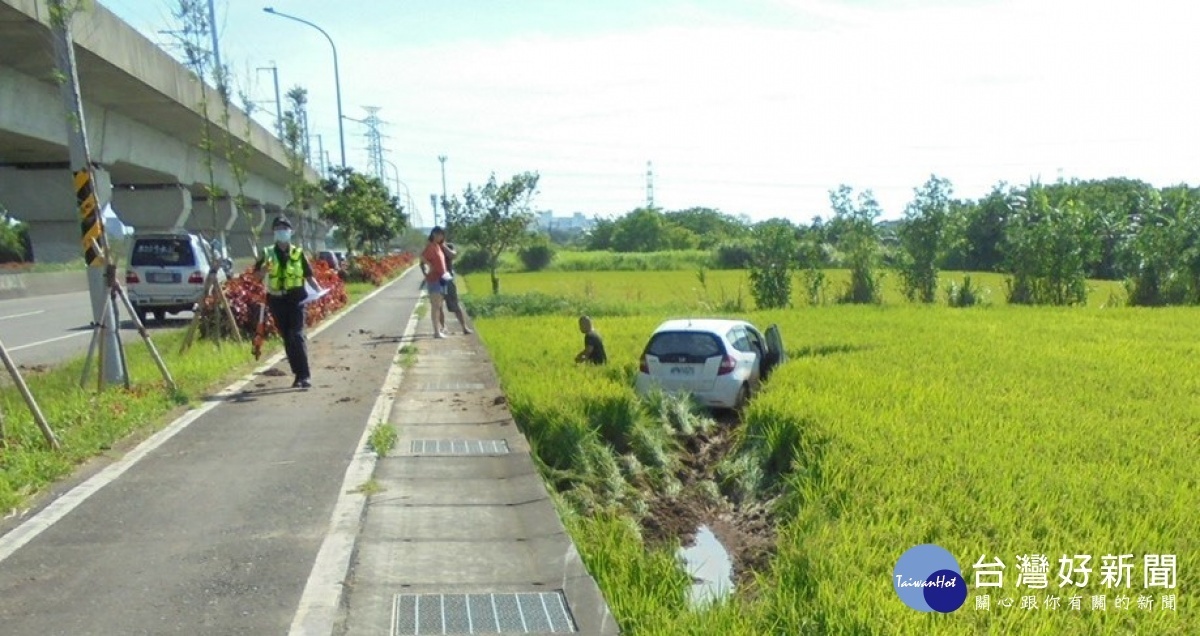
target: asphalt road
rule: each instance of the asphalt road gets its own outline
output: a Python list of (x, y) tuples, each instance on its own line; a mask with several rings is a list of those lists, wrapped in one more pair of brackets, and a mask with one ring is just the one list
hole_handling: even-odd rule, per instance
[[(14, 299), (0, 301), (0, 339), (16, 363), (28, 367), (43, 365), (53, 366), (86, 354), (90, 342), (92, 317), (90, 299), (87, 291), (66, 294)], [(158, 323), (151, 318), (147, 326), (152, 331), (186, 326), (193, 316), (189, 312), (170, 316), (165, 323)], [(130, 317), (123, 309), (120, 314), (122, 321), (122, 341), (128, 344), (137, 342), (139, 338)]]
[(283, 374), (258, 376), (240, 392), (225, 398), (126, 471), (4, 558), (5, 533), (19, 520), (0, 520), (0, 634), (96, 636), (148, 634), (249, 635), (287, 633), (330, 522), (347, 468), (370, 421), (372, 409), (418, 295), (419, 275), (409, 274), (309, 341), (314, 387), (308, 391), (292, 390), (286, 362), (275, 365)]

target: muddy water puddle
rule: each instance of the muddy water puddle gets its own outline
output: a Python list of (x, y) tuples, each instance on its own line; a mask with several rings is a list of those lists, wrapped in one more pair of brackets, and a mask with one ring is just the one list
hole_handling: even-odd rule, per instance
[(689, 601), (693, 607), (698, 607), (726, 597), (734, 592), (733, 569), (733, 562), (729, 553), (708, 526), (703, 525), (696, 529), (693, 544), (689, 547), (684, 547), (679, 550), (678, 557), (682, 560), (685, 570), (693, 578), (693, 584), (689, 592)]

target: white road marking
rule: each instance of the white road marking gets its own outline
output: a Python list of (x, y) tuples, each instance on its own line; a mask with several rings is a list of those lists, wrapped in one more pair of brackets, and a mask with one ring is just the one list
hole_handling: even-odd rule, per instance
[(331, 635), (334, 630), (354, 549), (360, 530), (367, 498), (358, 488), (374, 474), (377, 456), (368, 446), (370, 434), (376, 424), (388, 422), (398, 389), (403, 378), (404, 370), (401, 360), (401, 349), (413, 339), (419, 320), (417, 309), (427, 294), (422, 290), (392, 359), (392, 363), (367, 421), (355, 455), (347, 469), (332, 516), (328, 532), (324, 538), (289, 631), (289, 636), (314, 635)]
[(36, 315), (43, 313), (45, 313), (45, 310), (36, 310), (33, 311), (5, 316), (0, 316), (0, 320), (5, 320)]
[[(208, 401), (200, 407), (185, 414), (157, 433), (140, 444), (132, 451), (51, 503), (27, 520), (0, 538), (0, 563), (84, 502), (93, 494), (112, 482), (146, 456), (169, 440), (197, 419), (221, 403), (220, 399)], [(215, 397), (224, 397), (234, 394), (255, 380), (257, 376), (285, 358), (285, 352), (278, 352), (249, 374), (218, 392)], [(389, 288), (408, 274), (408, 270), (392, 282), (372, 292), (353, 305), (312, 330), (309, 337), (315, 337), (356, 308)]]
[(86, 331), (79, 331), (56, 337), (8, 348), (10, 352), (20, 351), (21, 350), (60, 341), (84, 335), (91, 335), (94, 330), (88, 330)]

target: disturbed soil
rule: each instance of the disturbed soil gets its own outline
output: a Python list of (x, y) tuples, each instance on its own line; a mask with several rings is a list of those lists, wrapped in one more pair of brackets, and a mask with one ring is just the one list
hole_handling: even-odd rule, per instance
[(767, 566), (775, 547), (775, 525), (770, 513), (769, 502), (749, 501), (735, 504), (719, 494), (710, 486), (702, 486), (707, 482), (715, 482), (716, 465), (733, 449), (733, 431), (741, 424), (735, 414), (717, 414), (718, 428), (709, 435), (698, 435), (690, 439), (681, 457), (681, 468), (676, 475), (682, 486), (678, 494), (673, 496), (657, 492), (649, 498), (649, 512), (642, 520), (643, 535), (650, 544), (666, 545), (677, 539), (683, 547), (693, 545), (696, 530), (701, 526), (707, 526), (728, 552), (733, 564), (735, 582), (740, 585), (754, 572)]

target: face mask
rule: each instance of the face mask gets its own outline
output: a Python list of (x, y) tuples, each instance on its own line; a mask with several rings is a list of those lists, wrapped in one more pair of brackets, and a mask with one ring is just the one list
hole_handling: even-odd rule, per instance
[(274, 230), (274, 238), (277, 243), (286, 243), (290, 241), (292, 234), (291, 230), (282, 230)]

